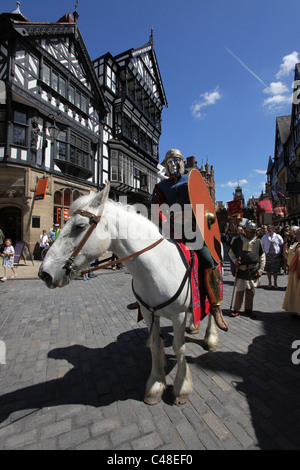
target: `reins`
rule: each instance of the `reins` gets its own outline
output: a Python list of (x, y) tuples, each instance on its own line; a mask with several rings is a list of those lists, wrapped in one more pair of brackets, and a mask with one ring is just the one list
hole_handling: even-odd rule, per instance
[[(102, 214), (97, 216), (90, 212), (83, 210), (78, 210), (74, 213), (90, 218), (90, 226), (87, 231), (78, 245), (67, 260), (63, 268), (69, 273), (74, 267), (74, 261), (77, 256), (87, 241), (101, 219)], [(96, 266), (88, 270), (81, 272), (83, 273), (90, 272), (105, 268), (116, 264), (121, 263), (132, 258), (140, 255), (150, 250), (155, 247), (163, 241), (166, 237), (162, 237), (152, 244), (137, 252), (131, 254), (125, 257), (111, 261), (100, 266)], [(104, 260), (103, 262), (108, 261)]]
[[(116, 260), (107, 263), (100, 266), (97, 266), (92, 268), (87, 271), (83, 271), (86, 272), (91, 272), (108, 267), (125, 261), (141, 254), (150, 250), (156, 246), (160, 243), (165, 239), (165, 237), (161, 237), (161, 238), (152, 244), (141, 250), (125, 257), (116, 259)], [(104, 262), (106, 261), (105, 259)]]

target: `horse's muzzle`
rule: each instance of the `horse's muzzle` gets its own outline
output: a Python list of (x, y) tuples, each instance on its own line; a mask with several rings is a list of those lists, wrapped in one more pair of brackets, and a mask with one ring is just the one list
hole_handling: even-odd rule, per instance
[(53, 279), (51, 275), (45, 271), (43, 270), (42, 266), (41, 266), (38, 273), (39, 278), (45, 282), (48, 288), (53, 288), (57, 287), (53, 281)]

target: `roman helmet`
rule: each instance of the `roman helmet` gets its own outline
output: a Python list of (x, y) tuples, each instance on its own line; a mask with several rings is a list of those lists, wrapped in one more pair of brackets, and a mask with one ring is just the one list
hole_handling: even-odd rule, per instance
[(180, 150), (176, 149), (171, 149), (166, 153), (164, 161), (161, 163), (165, 166), (166, 170), (166, 175), (169, 176), (174, 175), (178, 176), (184, 174), (185, 168), (185, 164), (183, 156)]
[(247, 238), (253, 238), (253, 237), (256, 233), (257, 228), (257, 224), (253, 221), (249, 220), (248, 219), (244, 226), (244, 230)]

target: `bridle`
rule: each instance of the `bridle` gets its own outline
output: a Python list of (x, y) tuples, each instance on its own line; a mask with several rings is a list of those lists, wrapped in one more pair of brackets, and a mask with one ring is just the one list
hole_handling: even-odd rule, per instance
[[(69, 274), (75, 269), (74, 261), (93, 232), (97, 226), (101, 219), (102, 213), (96, 216), (96, 215), (88, 211), (79, 209), (73, 213), (78, 214), (89, 218), (90, 222), (90, 226), (80, 242), (71, 254), (62, 269), (66, 269), (66, 273)], [(137, 256), (150, 250), (156, 246), (163, 241), (166, 237), (162, 237), (152, 244), (141, 250), (125, 257), (95, 267), (83, 272), (89, 272), (93, 271), (114, 265), (120, 263)]]

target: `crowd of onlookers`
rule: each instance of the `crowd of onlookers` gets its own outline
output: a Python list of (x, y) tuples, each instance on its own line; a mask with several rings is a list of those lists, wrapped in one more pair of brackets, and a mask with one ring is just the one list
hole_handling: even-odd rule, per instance
[[(256, 236), (261, 239), (266, 235), (268, 235), (268, 228), (276, 237), (277, 241), (275, 242), (277, 246), (278, 252), (278, 258), (280, 262), (280, 273), (282, 269), (283, 274), (289, 274), (289, 263), (288, 256), (290, 247), (296, 242), (296, 232), (300, 227), (293, 225), (280, 226), (268, 225), (260, 225), (256, 230)], [(236, 227), (234, 231), (228, 229), (225, 233), (221, 234), (221, 239), (229, 248), (233, 239), (237, 236), (239, 236), (244, 233), (243, 226), (241, 225)], [(265, 252), (266, 250), (266, 244), (264, 244)]]
[[(253, 223), (254, 229), (251, 235), (252, 241), (246, 240), (248, 232), (245, 224), (246, 236), (242, 225), (236, 228), (234, 232), (227, 231), (226, 233), (222, 234), (221, 239), (224, 245), (224, 258), (226, 261), (228, 250), (231, 267), (231, 273), (236, 277), (239, 263), (245, 264), (242, 257), (235, 260), (232, 254), (233, 246), (236, 246), (238, 240), (240, 246), (248, 252), (252, 250), (251, 244), (259, 240), (261, 245), (261, 254), (264, 258), (263, 266), (260, 275), (261, 276), (263, 270), (266, 272), (268, 281), (267, 289), (278, 289), (277, 278), (281, 272), (289, 275), (282, 307), (285, 311), (290, 311), (295, 318), (300, 319), (300, 227), (294, 226), (275, 227), (272, 225), (258, 227)], [(245, 286), (246, 292), (251, 290), (254, 297), (254, 290), (258, 283)], [(243, 267), (250, 272), (253, 266), (247, 264)], [(240, 311), (234, 311), (231, 316), (237, 316)]]

